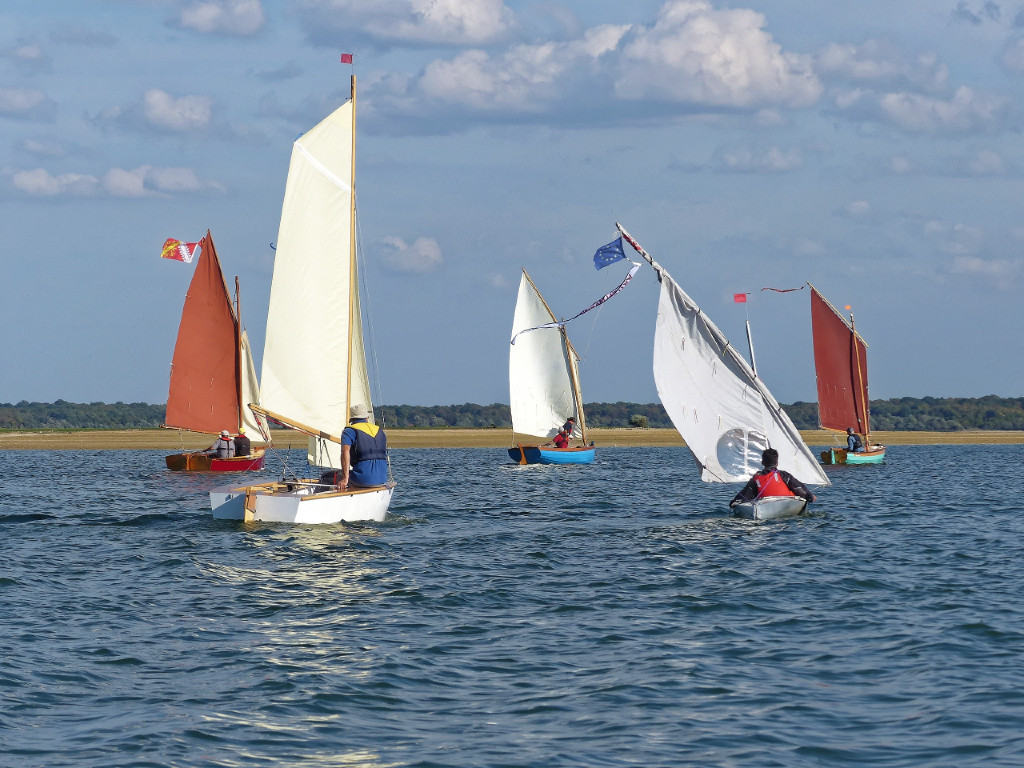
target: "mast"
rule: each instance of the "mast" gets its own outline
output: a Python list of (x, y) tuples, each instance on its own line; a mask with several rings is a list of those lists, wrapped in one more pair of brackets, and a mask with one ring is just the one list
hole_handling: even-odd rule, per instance
[[(355, 292), (357, 288), (355, 214), (355, 166), (356, 134), (356, 76), (352, 74), (351, 79), (352, 124), (351, 131), (350, 220), (349, 261), (349, 288), (348, 351), (346, 389), (345, 397), (346, 411), (351, 407), (353, 340), (353, 333), (355, 309)], [(344, 416), (345, 424), (349, 423), (347, 411)]]
[(243, 426), (243, 409), (245, 405), (243, 389), (243, 376), (242, 367), (245, 363), (242, 351), (242, 339), (240, 305), (240, 284), (237, 274), (234, 279), (235, 285), (235, 322), (236, 378), (236, 385), (238, 405), (236, 432)]
[(577, 367), (574, 360), (578, 358), (565, 330), (564, 326), (560, 326), (559, 329), (562, 336), (566, 352), (567, 360), (569, 364), (569, 370), (573, 391), (573, 396), (576, 406), (576, 415), (579, 422), (581, 433), (581, 438), (586, 446), (586, 429), (580, 382)]
[(756, 362), (754, 351), (751, 328), (749, 320), (748, 318), (746, 321), (746, 329), (752, 370), (756, 378), (757, 375)]
[(859, 351), (857, 344), (857, 334), (855, 329), (854, 316), (852, 312), (850, 314), (851, 336), (851, 345), (856, 361), (856, 367), (858, 380), (857, 383), (856, 391), (860, 396), (864, 419), (865, 443), (870, 445), (870, 427), (868, 410), (869, 406), (866, 389), (864, 384)]

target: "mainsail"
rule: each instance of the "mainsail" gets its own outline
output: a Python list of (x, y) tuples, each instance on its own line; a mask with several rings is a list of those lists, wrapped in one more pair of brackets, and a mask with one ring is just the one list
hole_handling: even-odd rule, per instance
[(623, 236), (656, 269), (661, 285), (654, 346), (654, 377), (659, 396), (670, 418), (695, 458), (704, 482), (745, 482), (761, 467), (761, 451), (770, 447), (779, 451), (779, 467), (790, 472), (805, 483), (829, 485), (828, 479), (803, 441), (797, 429), (761, 380), (708, 317), (659, 264), (655, 261), (620, 227)]
[(293, 143), (277, 243), (262, 366), (260, 408), (277, 420), (311, 435), (309, 460), (322, 466), (340, 466), (338, 439), (348, 420), (350, 406), (361, 405), (373, 412), (363, 344), (354, 243), (353, 188), (354, 133), (353, 128), (353, 104), (350, 100)]
[[(570, 342), (563, 327), (535, 328), (557, 321), (534, 283), (524, 270), (519, 289), (513, 322), (512, 337), (516, 342), (510, 346), (509, 373), (511, 411), (514, 433), (552, 438), (570, 415), (576, 418), (574, 436), (583, 437), (586, 431), (585, 419), (579, 387), (578, 365), (579, 357)], [(522, 330), (537, 329), (517, 336)]]
[(165, 426), (215, 435), (224, 429), (235, 431), (244, 426), (255, 437), (263, 432), (246, 405), (258, 390), (247, 337), (240, 329), (210, 231), (201, 242), (201, 252), (187, 293), (173, 355)]
[(852, 426), (859, 434), (870, 435), (867, 360), (867, 344), (831, 303), (821, 295), (813, 285), (808, 284), (811, 289), (811, 309), (813, 344), (819, 409), (819, 422), (823, 428), (842, 431)]

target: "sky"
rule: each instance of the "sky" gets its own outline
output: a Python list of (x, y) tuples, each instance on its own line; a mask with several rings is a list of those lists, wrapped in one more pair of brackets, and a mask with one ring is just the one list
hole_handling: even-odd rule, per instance
[[(744, 321), (750, 317), (760, 375), (781, 403), (815, 400), (808, 289), (784, 294), (761, 290), (813, 284), (839, 308), (849, 305), (868, 344), (871, 398), (1023, 396), (1024, 172), (1024, 3), (931, 0), (836, 2), (801, 0), (526, 0), (4, 0), (0, 7), (0, 347), (0, 401), (163, 402), (190, 265), (158, 258), (165, 238), (195, 241), (211, 230), (228, 281), (240, 278), (242, 314), (259, 367), (284, 183), (293, 141), (348, 98), (350, 72), (358, 76), (357, 195), (374, 390), (378, 404), (508, 403), (508, 343), (521, 268), (527, 270), (557, 315), (568, 318), (619, 283), (630, 266), (623, 262), (595, 271), (592, 254), (624, 225), (738, 347), (746, 351)], [(618, 297), (570, 324), (586, 402), (657, 402), (651, 362), (659, 285), (647, 265)]]

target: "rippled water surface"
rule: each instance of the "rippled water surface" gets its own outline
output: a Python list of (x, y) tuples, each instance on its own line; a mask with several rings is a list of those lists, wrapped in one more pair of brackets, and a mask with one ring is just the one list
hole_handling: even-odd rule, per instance
[(0, 765), (7, 766), (893, 766), (1024, 766), (1024, 446), (895, 447), (884, 466), (829, 467), (831, 481), (808, 517), (764, 523), (733, 519), (725, 505), (736, 487), (701, 484), (685, 449), (599, 449), (597, 463), (587, 467), (517, 467), (499, 450), (399, 450), (391, 456), (399, 486), (384, 524), (310, 527), (213, 521), (206, 492), (224, 479), (166, 472), (162, 452), (0, 452)]

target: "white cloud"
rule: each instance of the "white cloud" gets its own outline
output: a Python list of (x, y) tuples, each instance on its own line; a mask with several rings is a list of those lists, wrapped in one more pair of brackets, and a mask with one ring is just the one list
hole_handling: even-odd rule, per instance
[(913, 168), (909, 158), (902, 156), (895, 156), (891, 158), (889, 165), (892, 172), (898, 175), (905, 175), (911, 172)]
[(79, 197), (95, 195), (99, 190), (99, 181), (93, 176), (71, 173), (54, 176), (43, 168), (29, 170), (12, 173), (12, 183), (15, 188), (29, 195), (36, 196), (53, 197), (58, 196)]
[(443, 261), (440, 247), (434, 239), (421, 237), (416, 239), (411, 245), (399, 237), (389, 237), (378, 243), (376, 247), (384, 261), (399, 272), (424, 273), (433, 271), (439, 267)]
[(1000, 155), (990, 150), (982, 150), (977, 152), (968, 160), (967, 167), (969, 172), (975, 176), (998, 176), (1005, 175), (1007, 171), (1006, 163)]
[(1010, 38), (1006, 43), (1000, 58), (1002, 65), (1010, 72), (1017, 75), (1024, 74), (1024, 38), (1018, 35)]
[(795, 107), (807, 106), (818, 99), (824, 89), (812, 69), (810, 56), (784, 51), (763, 28), (767, 22), (762, 14), (746, 9), (716, 9), (703, 0), (670, 0), (663, 5), (656, 23), (651, 28), (639, 28), (623, 50), (614, 90), (620, 98), (632, 100), (650, 98), (678, 103), (743, 109), (771, 105)]
[(112, 168), (104, 177), (103, 182), (104, 189), (111, 195), (118, 197), (135, 197), (168, 196), (185, 193), (195, 193), (207, 191), (223, 191), (222, 186), (216, 183), (200, 181), (192, 169), (177, 167), (160, 168), (146, 165), (133, 169)]
[(85, 174), (68, 173), (55, 176), (41, 168), (10, 173), (13, 186), (28, 195), (50, 197), (84, 197), (105, 194), (115, 197), (150, 197), (223, 190), (222, 185), (211, 182), (202, 182), (191, 169), (185, 168), (141, 166), (130, 170), (115, 168), (109, 170), (101, 180), (94, 176)]
[(1013, 260), (995, 259), (989, 260), (973, 256), (957, 256), (953, 261), (951, 271), (956, 274), (974, 275), (993, 279), (994, 284), (1005, 289), (1010, 288), (1015, 278), (1021, 274), (1023, 263), (1019, 260)]
[(720, 165), (727, 170), (741, 172), (759, 172), (782, 173), (800, 168), (804, 162), (801, 155), (796, 149), (784, 150), (777, 147), (769, 147), (761, 150), (742, 149), (723, 152), (720, 158)]
[(306, 0), (300, 5), (304, 22), (311, 37), (318, 42), (337, 44), (337, 34), (344, 31), (348, 40), (359, 35), (376, 44), (404, 43), (442, 45), (473, 46), (487, 45), (506, 39), (517, 26), (515, 14), (500, 0)]
[(838, 110), (851, 119), (889, 123), (907, 133), (920, 134), (953, 135), (979, 133), (992, 133), (1003, 129), (1008, 115), (1008, 101), (999, 95), (976, 91), (966, 86), (961, 86), (949, 99), (943, 99), (917, 93), (901, 92), (878, 94), (866, 89), (856, 89), (832, 94)]
[(151, 89), (145, 93), (142, 107), (145, 120), (151, 125), (168, 131), (188, 131), (206, 128), (210, 123), (212, 115), (212, 101), (210, 97), (192, 95), (176, 98), (159, 89)]
[(965, 133), (994, 129), (1000, 121), (1006, 106), (1005, 100), (996, 96), (977, 92), (966, 86), (961, 86), (949, 100), (944, 100), (911, 93), (892, 93), (882, 96), (879, 103), (883, 112), (891, 121), (904, 130), (915, 133)]
[(567, 81), (575, 71), (586, 70), (594, 65), (599, 57), (615, 48), (627, 27), (603, 26), (587, 31), (582, 38), (570, 42), (515, 46), (500, 57), (492, 57), (482, 50), (468, 51), (451, 60), (436, 60), (427, 66), (417, 86), (426, 98), (457, 104), (481, 111), (493, 110), (530, 112), (544, 110), (549, 103), (561, 97)]
[(846, 212), (849, 216), (857, 218), (867, 216), (871, 210), (871, 204), (867, 201), (859, 200), (850, 202), (846, 207)]
[(644, 120), (676, 115), (740, 110), (755, 113), (757, 119), (776, 125), (783, 123), (778, 109), (808, 106), (822, 94), (822, 85), (812, 70), (810, 57), (783, 51), (763, 29), (764, 16), (745, 10), (716, 10), (703, 0), (668, 0), (654, 25), (603, 25), (591, 28), (571, 39), (532, 44), (518, 44), (497, 55), (477, 48), (428, 63), (419, 77), (390, 73), (371, 79), (366, 104), (370, 117), (408, 118), (418, 131), (435, 130), (439, 125), (464, 127), (472, 120), (529, 119), (586, 124)]
[(46, 119), (52, 116), (54, 109), (53, 104), (43, 92), (32, 89), (8, 88), (0, 88), (0, 117), (7, 117), (25, 119)]
[(52, 72), (52, 62), (50, 58), (38, 44), (32, 43), (26, 43), (0, 51), (0, 59), (5, 59), (10, 61), (21, 71), (28, 74), (47, 73)]
[(951, 226), (943, 222), (932, 220), (925, 225), (925, 234), (939, 251), (952, 256), (976, 256), (984, 246), (985, 234), (981, 229), (960, 223)]
[(884, 39), (872, 39), (861, 45), (833, 43), (821, 50), (814, 58), (817, 73), (827, 79), (887, 89), (906, 88), (934, 92), (948, 87), (949, 68), (933, 53), (923, 54), (912, 61), (907, 61), (902, 53), (892, 41)]
[(181, 27), (194, 30), (206, 34), (220, 34), (236, 36), (248, 36), (256, 34), (264, 25), (265, 17), (261, 0), (202, 0), (183, 9), (179, 21)]

